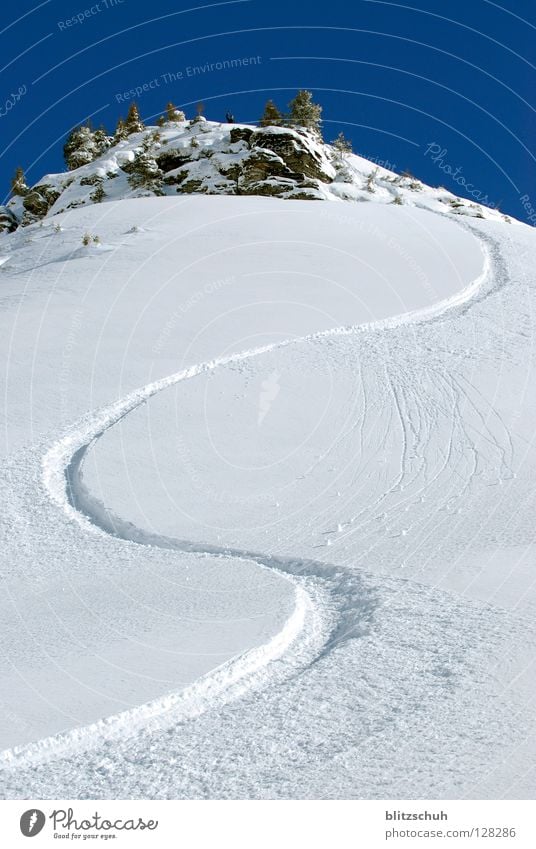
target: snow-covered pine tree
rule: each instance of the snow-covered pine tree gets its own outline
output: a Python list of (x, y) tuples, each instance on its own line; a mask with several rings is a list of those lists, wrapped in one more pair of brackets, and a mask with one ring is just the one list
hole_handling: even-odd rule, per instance
[(141, 119), (137, 105), (134, 101), (129, 108), (125, 124), (127, 135), (143, 131), (146, 128)]
[(332, 145), (336, 152), (336, 155), (339, 160), (343, 159), (345, 154), (352, 153), (352, 145), (351, 141), (347, 140), (343, 133), (341, 131), (334, 141), (333, 141)]
[(163, 174), (156, 161), (151, 154), (149, 150), (149, 146), (144, 144), (142, 150), (137, 153), (131, 166), (128, 178), (129, 185), (133, 189), (143, 189), (156, 195), (163, 195), (162, 184)]
[(263, 114), (258, 124), (263, 127), (268, 126), (281, 126), (283, 119), (282, 114), (271, 99), (266, 102)]
[(205, 107), (203, 102), (199, 102), (196, 106), (196, 116), (191, 123), (200, 123), (205, 122), (204, 114)]
[(23, 196), (29, 191), (29, 187), (26, 183), (25, 175), (23, 170), (20, 166), (16, 170), (11, 182), (11, 191), (13, 195)]
[(103, 186), (103, 178), (99, 176), (96, 186), (95, 190), (91, 193), (90, 198), (94, 203), (99, 203), (103, 201), (106, 196)]
[(321, 119), (322, 107), (313, 102), (313, 96), (311, 92), (307, 90), (299, 90), (295, 98), (289, 104), (290, 111), (289, 120), (291, 125), (303, 127), (314, 131), (320, 135), (321, 133)]
[(166, 110), (167, 120), (171, 122), (180, 122), (185, 120), (185, 113), (181, 110), (176, 107), (172, 102), (168, 102), (166, 106)]
[(143, 153), (147, 153), (151, 150), (152, 144), (152, 139), (150, 134), (146, 133), (143, 138), (141, 144)]
[(105, 127), (102, 125), (94, 132), (94, 140), (97, 147), (99, 156), (106, 152), (111, 146), (113, 142), (113, 138), (108, 133)]
[(332, 146), (335, 152), (334, 157), (334, 163), (337, 173), (338, 182), (352, 182), (353, 177), (346, 158), (348, 154), (352, 153), (352, 145), (350, 141), (346, 139), (342, 131), (333, 142)]
[(366, 178), (364, 188), (371, 193), (375, 193), (376, 189), (376, 181), (378, 174), (378, 167), (376, 167), (371, 171), (370, 171)]
[(73, 170), (91, 162), (99, 155), (99, 148), (95, 139), (95, 135), (90, 125), (83, 125), (72, 130), (67, 139), (64, 146), (64, 157), (69, 170)]
[(119, 117), (113, 139), (113, 143), (115, 144), (126, 139), (128, 135), (123, 118)]

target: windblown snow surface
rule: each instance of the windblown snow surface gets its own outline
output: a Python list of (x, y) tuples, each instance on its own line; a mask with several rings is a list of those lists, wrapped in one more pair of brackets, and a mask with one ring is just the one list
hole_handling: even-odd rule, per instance
[[(5, 358), (1, 533), (2, 537), (0, 770), (4, 795), (13, 798), (529, 798), (534, 796), (535, 502), (533, 307), (536, 239), (530, 227), (476, 219), (464, 222), (408, 206), (277, 201), (265, 198), (184, 197), (125, 200), (79, 209), (18, 231), (0, 241), (0, 340)], [(81, 247), (84, 232), (100, 235), (100, 246)]]

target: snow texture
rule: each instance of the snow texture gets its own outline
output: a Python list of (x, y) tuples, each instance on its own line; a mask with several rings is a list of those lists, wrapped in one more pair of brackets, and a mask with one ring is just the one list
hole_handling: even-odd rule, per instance
[[(1, 336), (6, 361), (2, 536), (2, 783), (12, 798), (384, 798), (533, 797), (534, 684), (533, 478), (534, 474), (531, 315), (534, 304), (534, 232), (528, 227), (475, 219), (468, 222), (425, 210), (380, 203), (333, 206), (267, 198), (182, 197), (127, 200), (76, 209), (1, 237)], [(84, 232), (100, 235), (100, 245), (81, 247)]]

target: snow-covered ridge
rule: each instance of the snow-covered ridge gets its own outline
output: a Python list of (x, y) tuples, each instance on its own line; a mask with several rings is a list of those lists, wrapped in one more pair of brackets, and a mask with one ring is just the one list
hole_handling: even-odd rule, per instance
[(15, 195), (5, 207), (0, 207), (0, 232), (14, 229), (77, 207), (126, 198), (197, 193), (216, 195), (261, 195), (294, 199), (390, 203), (413, 206), (439, 212), (503, 221), (511, 220), (500, 212), (457, 197), (443, 188), (430, 188), (410, 175), (398, 175), (354, 154), (342, 152), (331, 145), (323, 143), (315, 132), (303, 128), (269, 127), (211, 122), (199, 116), (191, 121), (169, 121), (161, 127), (147, 127), (114, 144), (91, 162), (68, 172), (46, 175), (23, 194)]

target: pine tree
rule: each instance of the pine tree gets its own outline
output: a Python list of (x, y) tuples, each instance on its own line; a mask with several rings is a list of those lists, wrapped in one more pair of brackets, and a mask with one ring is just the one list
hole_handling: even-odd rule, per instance
[(24, 172), (22, 168), (18, 167), (16, 170), (11, 182), (11, 191), (13, 195), (19, 196), (23, 196), (29, 191), (29, 187), (27, 186)]
[(205, 108), (203, 101), (196, 104), (196, 116), (193, 120), (193, 123), (203, 122), (206, 120), (203, 115)]
[(370, 171), (366, 178), (364, 188), (371, 193), (375, 193), (376, 189), (376, 181), (378, 174), (378, 169), (377, 167)]
[(113, 138), (109, 136), (107, 130), (102, 124), (94, 133), (94, 139), (98, 152), (99, 157), (109, 149), (113, 142)]
[(334, 163), (337, 174), (337, 181), (351, 183), (353, 180), (353, 175), (346, 156), (352, 152), (352, 145), (350, 141), (346, 139), (342, 131), (337, 137), (332, 144), (334, 151)]
[(143, 149), (136, 154), (128, 179), (129, 184), (132, 189), (144, 189), (157, 195), (163, 195), (162, 184), (163, 173), (155, 160), (151, 155), (147, 146), (144, 145)]
[(265, 105), (264, 112), (260, 120), (259, 125), (263, 127), (268, 126), (281, 126), (283, 119), (282, 114), (272, 100), (270, 98)]
[(352, 145), (351, 141), (347, 140), (343, 133), (341, 131), (334, 141), (333, 141), (332, 145), (336, 152), (337, 157), (339, 161), (343, 160), (345, 154), (352, 153)]
[(73, 170), (91, 162), (99, 155), (99, 147), (95, 140), (95, 135), (90, 125), (83, 125), (72, 130), (68, 137), (64, 146), (64, 157), (69, 170)]
[(166, 106), (166, 110), (167, 120), (171, 122), (185, 121), (185, 113), (177, 108), (172, 102), (168, 102)]
[(140, 117), (137, 105), (134, 101), (129, 108), (125, 124), (127, 135), (143, 131), (145, 127)]
[(291, 125), (295, 125), (315, 131), (320, 135), (321, 131), (321, 119), (322, 107), (314, 103), (312, 97), (312, 92), (305, 90), (300, 90), (294, 99), (289, 103), (290, 113), (289, 118)]
[(162, 114), (157, 120), (157, 126), (161, 127), (161, 128), (165, 126), (166, 122), (166, 120)]
[(113, 140), (115, 144), (126, 139), (128, 134), (126, 129), (124, 120), (120, 117), (119, 117), (116, 128)]
[(106, 196), (103, 186), (103, 182), (102, 178), (100, 178), (93, 193), (90, 194), (90, 199), (95, 203), (99, 203), (103, 201)]

